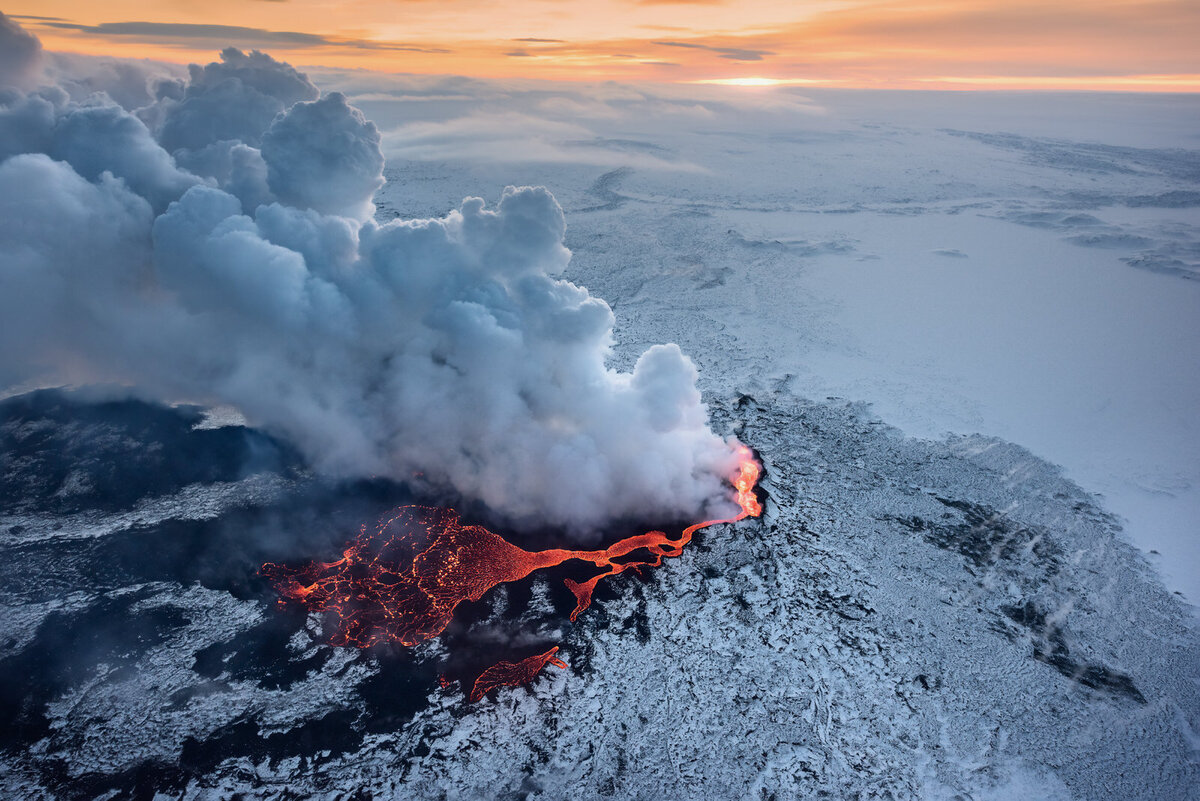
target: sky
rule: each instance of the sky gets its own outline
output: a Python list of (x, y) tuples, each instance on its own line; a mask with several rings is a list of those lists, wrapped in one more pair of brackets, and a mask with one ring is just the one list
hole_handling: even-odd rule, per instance
[(48, 50), (204, 63), (221, 47), (259, 48), (298, 65), (497, 78), (817, 85), (848, 87), (972, 89), (1084, 89), (1150, 91), (1200, 91), (1200, 4), (1192, 0), (930, 0), (923, 2), (839, 0), (593, 0), (113, 0), (11, 0), (1, 9), (37, 35)]

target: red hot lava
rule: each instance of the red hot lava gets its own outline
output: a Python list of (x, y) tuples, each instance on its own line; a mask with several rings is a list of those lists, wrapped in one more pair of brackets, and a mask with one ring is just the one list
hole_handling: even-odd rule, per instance
[[(761, 515), (762, 509), (753, 491), (762, 469), (749, 448), (740, 445), (738, 473), (731, 478), (740, 512), (733, 518), (706, 521), (687, 527), (677, 540), (658, 530), (622, 539), (603, 550), (583, 551), (560, 549), (527, 552), (481, 526), (463, 525), (454, 510), (423, 507), (403, 507), (369, 534), (365, 528), (337, 561), (296, 567), (267, 563), (261, 571), (281, 593), (281, 602), (298, 601), (311, 611), (328, 612), (335, 620), (332, 644), (365, 647), (382, 642), (398, 642), (410, 646), (438, 635), (448, 626), (458, 605), (467, 600), (476, 601), (496, 585), (520, 580), (533, 572), (576, 559), (594, 564), (601, 571), (584, 582), (564, 581), (578, 601), (570, 619), (575, 620), (589, 605), (598, 581), (629, 569), (660, 565), (664, 557), (678, 557), (695, 532), (705, 527)], [(558, 648), (517, 663), (500, 662), (482, 673), (469, 698), (475, 700), (497, 685), (527, 683), (548, 663), (566, 666), (553, 655)], [(644, 558), (630, 558), (641, 548), (649, 555)]]
[(531, 682), (548, 663), (564, 669), (568, 666), (554, 655), (560, 649), (556, 646), (541, 654), (535, 655), (516, 663), (501, 661), (483, 671), (477, 679), (467, 699), (472, 703), (479, 700), (490, 691), (502, 685), (519, 686)]

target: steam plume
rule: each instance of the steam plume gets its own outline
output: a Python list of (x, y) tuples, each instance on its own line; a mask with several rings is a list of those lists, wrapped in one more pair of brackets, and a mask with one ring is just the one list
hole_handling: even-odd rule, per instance
[[(558, 276), (569, 261), (562, 210), (545, 188), (507, 188), (494, 209), (471, 197), (443, 218), (376, 223), (372, 198), (383, 182), (379, 132), (337, 92), (322, 97), (304, 75), (266, 55), (229, 49), (218, 63), (192, 68), (186, 86), (163, 80), (149, 105), (129, 112), (103, 94), (73, 100), (65, 89), (7, 90), (0, 103), (0, 384), (102, 381), (126, 384), (143, 397), (234, 404), (253, 422), (292, 441), (321, 471), (340, 476), (386, 475), (404, 479), (419, 471), (429, 480), (484, 502), (516, 523), (549, 523), (584, 532), (622, 515), (729, 515), (720, 480), (738, 461), (732, 447), (710, 431), (692, 363), (674, 344), (650, 347), (629, 374), (607, 368), (614, 319), (608, 304)], [(4, 37), (24, 33), (8, 20), (0, 20)], [(2, 67), (24, 81), (32, 66)]]
[(15, 22), (0, 12), (0, 87), (15, 87), (22, 88), (36, 81), (41, 67), (42, 49), (40, 41), (34, 36), (28, 33)]

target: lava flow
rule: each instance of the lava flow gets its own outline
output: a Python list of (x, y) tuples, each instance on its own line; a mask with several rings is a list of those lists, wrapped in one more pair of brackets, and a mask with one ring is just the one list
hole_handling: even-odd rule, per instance
[[(410, 646), (440, 634), (450, 622), (459, 603), (478, 600), (495, 585), (520, 580), (536, 570), (553, 567), (573, 559), (593, 563), (601, 572), (582, 582), (563, 580), (577, 600), (571, 621), (590, 605), (593, 591), (600, 580), (634, 568), (660, 565), (664, 557), (678, 557), (698, 529), (760, 515), (762, 508), (753, 492), (762, 468), (748, 447), (739, 447), (739, 471), (731, 478), (740, 512), (733, 518), (705, 521), (686, 528), (677, 540), (658, 530), (625, 538), (602, 550), (585, 551), (560, 549), (527, 552), (484, 527), (462, 524), (455, 510), (424, 507), (403, 507), (369, 534), (365, 528), (337, 561), (294, 567), (267, 563), (261, 571), (281, 593), (281, 602), (297, 601), (311, 611), (328, 612), (335, 620), (333, 644), (365, 647), (382, 642), (397, 642)], [(486, 687), (530, 681), (548, 661), (566, 667), (553, 656), (553, 650), (517, 663), (497, 663), (478, 678)], [(487, 692), (478, 682), (470, 698)]]
[(535, 655), (515, 663), (505, 661), (501, 661), (483, 671), (476, 680), (468, 697), (469, 701), (473, 703), (479, 700), (488, 692), (502, 685), (519, 686), (531, 682), (548, 663), (566, 669), (566, 663), (554, 656), (560, 648), (556, 646), (541, 654)]

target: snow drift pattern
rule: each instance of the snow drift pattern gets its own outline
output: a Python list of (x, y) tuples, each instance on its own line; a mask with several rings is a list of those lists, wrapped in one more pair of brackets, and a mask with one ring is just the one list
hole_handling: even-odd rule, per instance
[[(254, 423), (290, 439), (319, 469), (335, 475), (408, 477), (417, 471), (522, 523), (551, 523), (583, 531), (629, 515), (729, 516), (720, 480), (737, 464), (733, 448), (709, 430), (692, 363), (674, 345), (652, 346), (629, 374), (607, 368), (614, 318), (608, 305), (556, 276), (568, 263), (562, 210), (544, 188), (507, 188), (494, 210), (473, 197), (441, 219), (374, 222), (372, 196), (383, 183), (379, 133), (341, 94), (321, 95), (302, 73), (263, 54), (225, 50), (220, 63), (191, 68), (189, 82), (113, 70), (110, 79), (131, 97), (154, 96), (153, 103), (129, 111), (100, 93), (78, 98), (78, 88), (103, 82), (82, 77), (27, 93), (15, 86), (39, 70), (40, 47), (25, 47), (29, 59), (1, 63), (0, 132), (0, 384), (102, 381), (126, 384), (141, 396), (234, 404)], [(0, 34), (23, 42), (21, 29), (0, 17)]]

